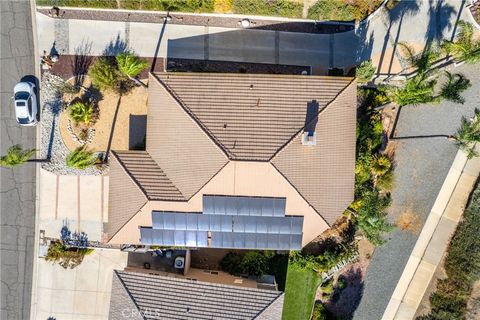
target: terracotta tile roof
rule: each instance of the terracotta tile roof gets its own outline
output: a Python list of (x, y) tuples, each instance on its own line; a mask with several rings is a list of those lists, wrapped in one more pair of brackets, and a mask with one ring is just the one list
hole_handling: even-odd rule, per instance
[(232, 160), (256, 160), (267, 161), (284, 145), (304, 127), (307, 119), (307, 110), (314, 110), (317, 114), (341, 92), (352, 80), (352, 78), (288, 75), (227, 74), (188, 73), (159, 73), (155, 75), (165, 85), (182, 105)]
[(354, 82), (347, 87), (331, 104), (320, 113), (316, 127), (317, 141), (315, 146), (304, 146), (301, 142), (301, 134), (297, 135), (290, 143), (273, 158), (272, 163), (281, 173), (331, 226), (348, 205), (353, 201), (354, 191), (355, 146), (356, 140), (355, 134), (356, 122), (356, 83)]
[(110, 166), (109, 195), (108, 223), (105, 223), (104, 232), (108, 234), (108, 238), (111, 239), (148, 201), (146, 196), (134, 181), (131, 176), (120, 163), (114, 153), (110, 158), (109, 162)]
[[(255, 319), (259, 316), (263, 319), (281, 319), (283, 293), (278, 291), (240, 287), (161, 276), (119, 271), (115, 271), (112, 286), (112, 295), (109, 319), (116, 320), (131, 319), (131, 312), (130, 307), (134, 306), (143, 315), (145, 320), (154, 319), (205, 319), (226, 320)], [(129, 312), (127, 314), (117, 311), (127, 308)], [(274, 308), (269, 308), (272, 304), (276, 304)]]
[(201, 188), (227, 163), (228, 159), (218, 146), (179, 104), (166, 89), (155, 77), (151, 76), (149, 83), (148, 115), (147, 128), (146, 150), (187, 200)]
[(112, 151), (112, 152), (119, 162), (130, 175), (145, 194), (149, 200), (186, 200), (180, 192), (146, 151)]

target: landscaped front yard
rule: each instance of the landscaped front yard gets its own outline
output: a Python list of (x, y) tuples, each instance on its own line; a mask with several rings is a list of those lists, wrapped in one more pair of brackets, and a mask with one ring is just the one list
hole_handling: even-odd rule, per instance
[(303, 269), (290, 263), (287, 274), (284, 305), (282, 319), (287, 320), (291, 320), (296, 319), (301, 320), (310, 319), (311, 313), (315, 299), (317, 288), (320, 283), (320, 277), (313, 271), (309, 269)]

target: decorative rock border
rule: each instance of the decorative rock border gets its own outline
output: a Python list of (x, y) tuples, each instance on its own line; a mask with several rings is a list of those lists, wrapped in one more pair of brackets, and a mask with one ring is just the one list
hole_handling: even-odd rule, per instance
[(72, 122), (71, 119), (68, 119), (67, 126), (67, 131), (75, 142), (79, 143), (82, 146), (88, 143), (92, 142), (92, 141), (95, 136), (95, 132), (96, 132), (94, 128), (87, 128), (88, 133), (87, 134), (87, 139), (85, 140), (81, 139), (73, 130), (72, 126)]
[[(49, 158), (50, 162), (42, 163), (42, 168), (53, 173), (61, 175), (99, 175), (105, 172), (105, 167), (99, 168), (93, 166), (83, 170), (68, 167), (66, 164), (66, 158), (71, 151), (65, 145), (62, 139), (59, 124), (59, 116), (62, 109), (62, 94), (58, 91), (57, 86), (65, 80), (46, 71), (42, 76), (41, 83), (41, 97), (40, 101), (42, 102), (40, 127), (41, 135), (41, 149), (40, 151), (42, 158)], [(104, 153), (96, 152), (96, 157)]]

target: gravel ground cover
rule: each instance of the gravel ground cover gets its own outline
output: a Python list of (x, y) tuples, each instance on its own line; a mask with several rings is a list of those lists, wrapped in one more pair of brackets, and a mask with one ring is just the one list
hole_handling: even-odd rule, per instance
[[(255, 29), (294, 32), (307, 33), (338, 33), (354, 30), (354, 23), (324, 23), (312, 21), (295, 21), (268, 19), (251, 18), (249, 29)], [(144, 12), (105, 10), (100, 11), (84, 9), (80, 10), (61, 8), (58, 19), (76, 19), (137, 22), (152, 23), (163, 23), (166, 12)], [(184, 15), (170, 12), (169, 15), (172, 18), (167, 22), (170, 24), (193, 25), (234, 28), (242, 28), (242, 17), (226, 17), (196, 14), (198, 15)], [(51, 16), (51, 9), (38, 8), (38, 12)]]
[(101, 170), (94, 166), (88, 168), (84, 170), (80, 170), (66, 166), (66, 157), (70, 152), (62, 140), (59, 125), (59, 116), (62, 105), (62, 96), (56, 88), (58, 84), (63, 82), (63, 79), (46, 71), (42, 76), (41, 83), (41, 100), (42, 105), (41, 112), (41, 155), (43, 159), (50, 159), (49, 162), (42, 163), (42, 168), (51, 172), (62, 175), (97, 175), (102, 174)]
[[(264, 64), (237, 62), (203, 60), (189, 59), (171, 58), (165, 59), (159, 57), (155, 63), (155, 72), (171, 71), (184, 72), (211, 72), (234, 73), (248, 73), (271, 74), (302, 74), (305, 70), (309, 75), (311, 71), (309, 66), (296, 66), (286, 65)], [(51, 73), (61, 77), (66, 80), (74, 76), (73, 63), (75, 55), (61, 55), (50, 71)], [(139, 77), (143, 79), (147, 78), (151, 68), (154, 58), (143, 58), (148, 61), (149, 67), (142, 72)], [(92, 64), (97, 57), (91, 56), (85, 56), (86, 59), (91, 59)]]

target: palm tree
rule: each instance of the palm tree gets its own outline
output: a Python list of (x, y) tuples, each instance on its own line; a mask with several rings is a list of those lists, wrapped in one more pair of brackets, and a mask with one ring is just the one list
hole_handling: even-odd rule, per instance
[(454, 140), (456, 145), (459, 149), (464, 151), (469, 159), (479, 156), (479, 152), (475, 150), (475, 144), (480, 142), (480, 110), (476, 109), (475, 112), (474, 119), (468, 120), (464, 117), (462, 117), (461, 123), (460, 127), (455, 135), (448, 137), (452, 140)]
[(441, 89), (440, 96), (445, 99), (453, 102), (463, 104), (466, 100), (459, 94), (466, 90), (471, 87), (470, 80), (466, 78), (463, 74), (453, 74), (447, 71), (446, 72), (445, 72), (447, 76), (448, 81), (442, 85)]
[(418, 73), (425, 73), (429, 72), (431, 67), (433, 63), (439, 59), (440, 55), (440, 50), (436, 47), (429, 46), (425, 50), (418, 54), (413, 47), (408, 44), (404, 42), (400, 42), (398, 45), (407, 62), (409, 67), (416, 68)]
[(408, 104), (416, 105), (420, 104), (425, 103), (439, 102), (440, 99), (434, 95), (434, 91), (437, 80), (435, 79), (428, 79), (427, 74), (422, 72), (411, 78), (406, 81), (403, 87), (391, 87), (387, 90), (391, 100), (399, 106), (410, 105)]
[(364, 237), (374, 245), (380, 245), (384, 243), (383, 235), (394, 229), (393, 225), (388, 222), (387, 215), (385, 211), (389, 206), (391, 202), (390, 198), (380, 195), (376, 190), (366, 191), (362, 199), (360, 207), (355, 215), (359, 229), (360, 229)]
[(66, 159), (66, 163), (68, 167), (76, 168), (79, 169), (83, 170), (95, 164), (97, 159), (93, 154), (91, 151), (86, 150), (86, 146), (81, 146), (69, 154)]
[(475, 63), (480, 62), (480, 40), (474, 40), (474, 27), (471, 23), (463, 21), (459, 21), (459, 31), (454, 41), (449, 41), (445, 40), (442, 45), (442, 49), (448, 54), (453, 56), (457, 61), (464, 61), (467, 63)]
[(93, 108), (91, 104), (86, 104), (82, 102), (76, 102), (69, 107), (69, 114), (72, 119), (73, 120), (77, 123), (83, 123), (87, 125), (90, 124), (91, 119), (93, 112)]
[(30, 160), (30, 159), (36, 151), (35, 149), (31, 149), (23, 150), (22, 146), (17, 144), (17, 145), (12, 146), (7, 150), (7, 154), (4, 156), (0, 157), (0, 166), (3, 167), (14, 167), (24, 163)]
[(373, 157), (371, 165), (371, 172), (377, 176), (380, 176), (386, 174), (390, 169), (392, 164), (391, 163), (390, 159), (385, 155), (378, 155)]
[(95, 62), (90, 68), (88, 73), (92, 81), (93, 85), (101, 89), (118, 90), (118, 82), (119, 76), (118, 71), (113, 64), (107, 58), (103, 58), (103, 57), (96, 60)]
[(140, 81), (135, 78), (148, 66), (148, 61), (141, 59), (132, 53), (130, 52), (124, 52), (117, 55), (116, 58), (118, 68), (121, 73), (126, 76), (131, 80), (138, 84), (144, 85)]

